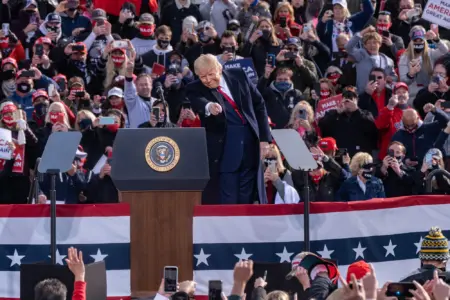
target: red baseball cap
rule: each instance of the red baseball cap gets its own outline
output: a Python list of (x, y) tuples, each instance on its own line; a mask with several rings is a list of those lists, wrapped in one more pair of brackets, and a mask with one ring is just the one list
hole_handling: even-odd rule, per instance
[(1, 65), (2, 69), (4, 65), (8, 64), (8, 63), (13, 65), (16, 70), (18, 67), (17, 62), (14, 58), (8, 57), (6, 58), (4, 58), (1, 63)]
[(37, 98), (40, 97), (46, 97), (44, 98), (49, 99), (48, 93), (44, 90), (36, 90), (32, 95), (32, 102), (34, 103)]
[(399, 82), (395, 84), (394, 88), (394, 92), (401, 88), (405, 88), (408, 92), (409, 90), (408, 85), (406, 83), (402, 82)]
[(351, 282), (351, 274), (354, 274), (357, 280), (359, 280), (363, 278), (366, 274), (370, 273), (370, 265), (366, 262), (364, 260), (360, 260), (349, 265), (346, 278), (347, 282)]
[(318, 144), (320, 149), (323, 151), (329, 151), (338, 150), (335, 139), (331, 137), (327, 137), (321, 139)]

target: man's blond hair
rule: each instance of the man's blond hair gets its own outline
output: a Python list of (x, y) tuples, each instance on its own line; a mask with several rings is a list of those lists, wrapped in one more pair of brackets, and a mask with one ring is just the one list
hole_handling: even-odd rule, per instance
[(221, 65), (215, 56), (211, 54), (203, 54), (195, 60), (194, 65), (194, 70), (197, 75), (200, 70), (208, 68), (208, 69), (219, 68), (220, 72), (222, 70), (222, 66)]

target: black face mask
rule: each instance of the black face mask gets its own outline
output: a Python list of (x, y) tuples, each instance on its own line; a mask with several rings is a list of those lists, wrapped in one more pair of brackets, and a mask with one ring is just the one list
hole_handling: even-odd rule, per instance
[(15, 78), (16, 74), (16, 71), (12, 69), (11, 70), (7, 70), (2, 72), (2, 79), (5, 81), (10, 80), (14, 78)]
[(56, 26), (47, 26), (45, 27), (48, 31), (53, 32), (58, 32), (60, 31), (60, 27)]
[(402, 162), (403, 160), (403, 156), (398, 156), (394, 157), (396, 158), (398, 162)]
[(160, 47), (162, 49), (166, 49), (169, 45), (170, 42), (169, 41), (165, 41), (165, 40), (158, 39), (157, 42), (158, 47)]
[(44, 116), (46, 114), (48, 107), (49, 106), (45, 103), (39, 103), (35, 105), (35, 111), (37, 116), (40, 117)]
[(425, 45), (423, 44), (414, 44), (413, 46), (415, 54), (416, 53), (422, 53), (424, 50)]
[(199, 40), (203, 43), (208, 43), (210, 42), (212, 38), (204, 33), (205, 32), (201, 32), (199, 35)]
[(262, 29), (262, 34), (261, 38), (265, 40), (269, 40), (271, 36), (271, 30), (265, 30), (267, 29), (263, 30)]
[(20, 92), (25, 93), (29, 93), (31, 90), (32, 89), (31, 84), (30, 84), (26, 82), (22, 83), (21, 83), (17, 85), (17, 90)]
[(404, 110), (408, 108), (408, 104), (404, 103), (406, 104), (398, 104), (397, 107), (402, 110)]
[(362, 177), (368, 180), (370, 180), (371, 179), (373, 175), (372, 174), (373, 172), (368, 170), (364, 170), (362, 173)]

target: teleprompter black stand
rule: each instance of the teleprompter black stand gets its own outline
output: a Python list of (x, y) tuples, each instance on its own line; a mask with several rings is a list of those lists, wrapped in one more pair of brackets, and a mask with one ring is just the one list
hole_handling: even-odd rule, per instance
[(56, 264), (56, 177), (61, 173), (67, 172), (71, 169), (80, 140), (82, 136), (80, 132), (53, 132), (50, 136), (45, 147), (41, 160), (38, 167), (38, 172), (49, 174), (51, 177), (50, 200), (51, 200), (51, 226), (50, 230), (51, 234), (51, 256), (52, 264)]
[(279, 129), (277, 130), (272, 130), (271, 132), (274, 139), (281, 152), (282, 152), (290, 167), (295, 170), (299, 170), (303, 172), (305, 185), (304, 194), (300, 196), (304, 204), (304, 251), (310, 251), (309, 219), (310, 209), (309, 189), (308, 180), (308, 172), (317, 169), (317, 164), (308, 148), (307, 147), (298, 132), (292, 129)]

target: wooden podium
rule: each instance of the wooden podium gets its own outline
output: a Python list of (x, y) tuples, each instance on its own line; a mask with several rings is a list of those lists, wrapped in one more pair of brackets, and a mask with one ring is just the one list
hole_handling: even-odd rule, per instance
[(163, 275), (163, 267), (170, 265), (179, 267), (179, 281), (192, 280), (193, 274), (193, 249), (192, 242), (193, 214), (194, 206), (201, 204), (201, 193), (209, 179), (209, 174), (205, 133), (203, 128), (162, 128), (160, 129), (127, 129), (119, 130), (113, 147), (112, 168), (111, 176), (120, 193), (121, 202), (130, 203), (131, 223), (131, 288), (132, 296), (141, 297), (152, 295), (157, 291)]

